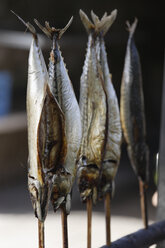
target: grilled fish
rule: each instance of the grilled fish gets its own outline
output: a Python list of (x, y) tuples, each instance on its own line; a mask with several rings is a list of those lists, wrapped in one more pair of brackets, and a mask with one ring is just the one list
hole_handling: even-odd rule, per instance
[(135, 19), (134, 23), (131, 25), (127, 22), (129, 34), (125, 59), (124, 68), (122, 79), (121, 90), (121, 117), (122, 127), (124, 135), (127, 145), (128, 154), (133, 168), (139, 179), (146, 183), (148, 176), (148, 171), (149, 151), (148, 147), (146, 143), (146, 129), (144, 107), (144, 101), (142, 85), (142, 78), (140, 60), (139, 56), (134, 40), (134, 34), (137, 24), (137, 19)]
[(97, 36), (99, 40), (100, 52), (100, 58), (98, 58), (100, 63), (103, 75), (104, 89), (106, 94), (107, 100), (107, 110), (106, 131), (105, 148), (104, 153), (101, 170), (101, 175), (99, 187), (100, 197), (111, 191), (112, 186), (112, 182), (114, 179), (119, 165), (121, 149), (120, 150), (122, 133), (121, 128), (120, 115), (118, 101), (115, 90), (113, 86), (109, 71), (106, 51), (104, 41), (104, 36), (111, 26), (115, 20), (117, 14), (117, 10), (114, 10), (109, 16), (105, 13), (101, 20), (95, 15), (93, 11), (91, 13), (92, 18), (95, 26), (95, 30), (97, 30)]
[(68, 73), (63, 60), (59, 46), (58, 41), (70, 25), (73, 18), (71, 18), (67, 25), (62, 29), (51, 28), (48, 22), (45, 22), (45, 27), (41, 26), (37, 20), (35, 20), (36, 23), (49, 38), (52, 39), (53, 43), (52, 49), (50, 53), (49, 66), (49, 84), (51, 92), (58, 103), (64, 115), (65, 119), (65, 133), (66, 139), (64, 143), (65, 149), (61, 153), (63, 160), (59, 163), (58, 168), (54, 173), (53, 182), (53, 187), (51, 197), (52, 203), (55, 211), (61, 206), (65, 207), (67, 213), (69, 213), (70, 209), (71, 194), (73, 183), (75, 179), (76, 173), (76, 163), (77, 153), (80, 145), (81, 135), (81, 122), (79, 106), (76, 99), (72, 84), (69, 78)]
[(47, 71), (43, 57), (38, 43), (38, 39), (35, 30), (31, 30), (30, 25), (29, 28), (33, 34), (33, 38), (31, 46), (29, 55), (28, 70), (28, 74), (27, 97), (27, 111), (28, 133), (28, 139), (29, 157), (28, 182), (29, 192), (30, 192), (34, 210), (37, 217), (42, 221), (45, 219), (48, 205), (49, 192), (49, 188), (48, 183), (45, 183), (44, 177), (41, 164), (39, 160), (38, 141), (38, 128), (40, 120), (46, 94), (46, 85), (48, 77)]
[(79, 153), (78, 170), (78, 181), (80, 193), (82, 200), (85, 201), (88, 197), (92, 197), (94, 203), (96, 202), (97, 196), (97, 186), (99, 178), (100, 170), (103, 158), (105, 144), (106, 128), (107, 105), (107, 101), (106, 94), (104, 88), (103, 75), (100, 64), (99, 60), (100, 54), (100, 45), (98, 37), (97, 37), (94, 24), (90, 21), (84, 12), (80, 10), (80, 16), (83, 23), (86, 29), (88, 34), (88, 38), (87, 51), (82, 74), (80, 82), (80, 107), (82, 127), (82, 139)]
[(12, 11), (24, 24), (29, 29), (33, 36), (33, 38), (30, 49), (28, 64), (28, 73), (27, 96), (27, 103), (26, 101), (27, 109), (28, 135), (29, 158), (28, 160), (28, 185), (31, 198), (36, 217), (42, 222), (44, 222), (47, 212), (52, 186), (52, 179), (53, 175), (52, 172), (56, 169), (55, 165), (59, 164), (60, 159), (59, 155), (65, 139), (64, 124), (64, 116), (58, 103), (54, 98), (50, 90), (49, 83), (48, 85), (49, 79), (48, 74), (44, 59), (40, 48), (37, 34), (34, 27), (30, 23), (26, 23), (17, 15)]

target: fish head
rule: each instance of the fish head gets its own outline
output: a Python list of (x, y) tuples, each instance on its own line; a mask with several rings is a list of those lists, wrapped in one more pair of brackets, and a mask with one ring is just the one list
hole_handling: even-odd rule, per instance
[(99, 194), (99, 199), (102, 199), (105, 195), (105, 194), (109, 192), (110, 193), (113, 195), (114, 193), (114, 179), (116, 175), (118, 167), (118, 165), (117, 161), (113, 160), (106, 160), (102, 162), (101, 173), (99, 185), (99, 190), (98, 188)]
[[(56, 173), (52, 179), (52, 185), (51, 200), (55, 213), (58, 209), (58, 208), (62, 206), (67, 208), (69, 202), (67, 196), (71, 192), (73, 183), (73, 177), (69, 171), (65, 169), (62, 165), (61, 167)], [(68, 211), (69, 213), (70, 209), (68, 206)]]
[(35, 214), (35, 215), (39, 220), (43, 222), (45, 219), (47, 214), (48, 206), (50, 195), (50, 190), (51, 192), (50, 185), (51, 184), (45, 183), (42, 186), (40, 182), (38, 182), (40, 181), (34, 178), (35, 177), (28, 176), (28, 186), (31, 198), (32, 204)]
[(87, 198), (91, 197), (94, 203), (96, 203), (97, 197), (97, 186), (99, 178), (99, 169), (97, 165), (92, 163), (87, 163), (87, 161), (85, 157), (84, 156), (80, 159), (79, 164), (78, 170), (77, 172), (79, 189), (81, 198), (83, 202), (86, 202)]

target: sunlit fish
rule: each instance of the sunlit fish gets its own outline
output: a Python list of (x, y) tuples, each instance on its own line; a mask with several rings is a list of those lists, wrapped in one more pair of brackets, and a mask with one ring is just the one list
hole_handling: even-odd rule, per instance
[(68, 72), (65, 66), (61, 53), (58, 42), (61, 37), (70, 25), (73, 18), (71, 18), (67, 25), (62, 29), (57, 29), (53, 27), (50, 27), (48, 22), (45, 22), (45, 27), (41, 26), (37, 20), (35, 20), (36, 23), (42, 30), (53, 42), (52, 49), (50, 53), (49, 64), (49, 84), (51, 92), (58, 103), (64, 115), (65, 119), (65, 136), (66, 138), (60, 156), (62, 159), (58, 165), (58, 169), (54, 171), (53, 186), (51, 197), (52, 203), (55, 211), (60, 207), (64, 207), (67, 213), (69, 213), (70, 209), (71, 193), (73, 184), (76, 174), (76, 163), (77, 153), (80, 145), (81, 135), (81, 122), (79, 106), (76, 99), (72, 84), (68, 75)]
[(80, 16), (83, 24), (88, 34), (87, 51), (84, 64), (83, 71), (80, 82), (80, 105), (82, 128), (82, 139), (80, 148), (78, 166), (79, 164), (78, 173), (78, 181), (80, 194), (83, 201), (90, 197), (96, 203), (97, 195), (97, 187), (104, 153), (107, 124), (107, 100), (106, 93), (104, 87), (104, 80), (101, 66), (100, 61), (100, 41), (98, 37), (98, 31), (95, 26), (88, 18), (84, 12), (80, 9)]
[(34, 210), (37, 218), (42, 222), (44, 221), (46, 216), (49, 202), (52, 185), (52, 173), (55, 169), (55, 165), (59, 163), (59, 153), (62, 149), (63, 139), (65, 136), (63, 122), (64, 124), (64, 117), (59, 105), (53, 96), (48, 85), (49, 79), (46, 66), (44, 60), (39, 44), (38, 38), (35, 29), (30, 23), (26, 23), (18, 16), (17, 16), (26, 26), (30, 31), (32, 33), (33, 37), (30, 49), (28, 64), (28, 73), (27, 96), (27, 111), (28, 133), (28, 142), (29, 158), (28, 162), (29, 166), (28, 171), (28, 185)]
[(99, 187), (100, 195), (101, 196), (105, 195), (105, 193), (110, 192), (112, 187), (112, 182), (114, 179), (119, 165), (121, 149), (120, 150), (122, 133), (121, 130), (120, 115), (118, 101), (114, 87), (111, 78), (109, 70), (106, 51), (104, 41), (104, 37), (107, 32), (115, 20), (117, 14), (117, 10), (113, 10), (109, 16), (105, 13), (101, 20), (95, 15), (93, 11), (91, 13), (92, 19), (94, 23), (96, 32), (97, 38), (99, 42), (100, 50), (100, 57), (98, 57), (103, 75), (104, 89), (106, 94), (107, 100), (107, 109), (106, 130), (105, 147), (101, 170), (101, 175)]

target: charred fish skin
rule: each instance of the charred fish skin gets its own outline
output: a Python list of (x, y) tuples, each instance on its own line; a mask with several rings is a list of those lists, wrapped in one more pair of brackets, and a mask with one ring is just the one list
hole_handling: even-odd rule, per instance
[(117, 15), (117, 10), (113, 10), (108, 17), (106, 12), (103, 17), (99, 20), (98, 16), (95, 15), (93, 11), (91, 11), (91, 15), (94, 23), (97, 28), (98, 32), (98, 36), (100, 44), (100, 56), (99, 60), (103, 74), (104, 89), (106, 93), (107, 99), (107, 120), (105, 147), (101, 170), (99, 189), (100, 192), (99, 197), (102, 198), (106, 193), (111, 191), (112, 186), (112, 182), (116, 175), (120, 159), (121, 149), (120, 150), (122, 134), (121, 128), (120, 115), (118, 100), (110, 75), (107, 58), (106, 50), (104, 41), (104, 37), (115, 20)]
[(64, 136), (64, 117), (62, 112), (57, 102), (54, 98), (50, 90), (48, 83), (48, 75), (46, 67), (42, 53), (37, 43), (33, 40), (32, 45), (30, 50), (29, 61), (28, 81), (27, 92), (27, 109), (28, 131), (29, 160), (28, 183), (30, 193), (32, 201), (36, 216), (40, 221), (44, 221), (48, 210), (48, 204), (50, 199), (52, 184), (53, 171), (56, 170), (55, 165), (61, 161), (59, 155), (62, 148)]
[(149, 151), (148, 147), (146, 143), (146, 129), (144, 107), (144, 99), (142, 85), (142, 77), (140, 60), (138, 52), (135, 44), (133, 35), (136, 28), (137, 22), (136, 18), (134, 22), (131, 26), (128, 22), (129, 39), (128, 40), (125, 61), (121, 87), (121, 115), (122, 127), (125, 139), (127, 143), (128, 154), (132, 165), (135, 172), (140, 179), (145, 183), (148, 181), (148, 173), (149, 155)]
[(88, 197), (92, 197), (94, 203), (96, 202), (97, 196), (97, 186), (99, 178), (99, 173), (103, 157), (105, 137), (106, 131), (106, 95), (104, 91), (103, 84), (103, 77), (101, 69), (98, 58), (100, 55), (100, 47), (99, 40), (96, 35), (94, 26), (83, 11), (80, 9), (80, 17), (86, 29), (88, 34), (88, 38), (87, 51), (82, 74), (80, 81), (80, 107), (82, 127), (82, 138), (79, 152), (78, 165), (78, 171), (77, 173), (79, 189), (81, 198), (85, 202)]
[(53, 44), (52, 49), (50, 54), (49, 65), (49, 84), (51, 92), (58, 103), (64, 115), (65, 119), (65, 124), (64, 122), (65, 130), (65, 135), (66, 137), (65, 142), (63, 142), (64, 149), (61, 155), (63, 159), (59, 165), (59, 167), (54, 174), (53, 179), (53, 187), (51, 197), (52, 203), (55, 211), (62, 206), (66, 208), (66, 212), (69, 213), (70, 209), (70, 196), (73, 184), (76, 174), (76, 163), (77, 153), (80, 145), (81, 135), (81, 126), (79, 105), (78, 105), (71, 81), (70, 81), (59, 46), (58, 41), (70, 25), (73, 18), (71, 18), (67, 25), (63, 29), (59, 29), (51, 28), (47, 22), (45, 24), (46, 30), (36, 21), (40, 28), (45, 32), (47, 36), (53, 40)]
[[(52, 181), (54, 166), (59, 160), (58, 155), (60, 150), (63, 143), (64, 132), (63, 121), (64, 117), (62, 112), (57, 102), (54, 98), (50, 91), (48, 83), (48, 75), (46, 67), (42, 53), (38, 45), (38, 40), (33, 39), (32, 44), (30, 51), (29, 58), (28, 84), (27, 89), (27, 109), (28, 131), (29, 160), (28, 183), (29, 189), (31, 196), (32, 201), (36, 216), (40, 221), (44, 221), (46, 217), (51, 191), (52, 185)], [(62, 133), (60, 137), (59, 135)]]
[(29, 56), (28, 86), (27, 87), (27, 109), (28, 131), (29, 160), (28, 180), (28, 184), (31, 197), (36, 216), (40, 221), (44, 221), (48, 210), (48, 205), (50, 198), (52, 183), (53, 171), (56, 169), (54, 165), (60, 162), (59, 155), (64, 138), (65, 139), (63, 126), (64, 118), (63, 114), (57, 102), (54, 98), (50, 90), (48, 83), (48, 75), (46, 67), (42, 53), (38, 45), (38, 41), (33, 40)]
[[(28, 65), (28, 73), (27, 96), (26, 100), (28, 132), (28, 148), (29, 152), (28, 165), (28, 186), (31, 197), (32, 203), (36, 217), (42, 222), (46, 219), (52, 184), (52, 172), (55, 168), (54, 165), (58, 159), (59, 150), (61, 150), (61, 137), (63, 137), (64, 129), (63, 127), (64, 117), (59, 105), (51, 93), (48, 83), (49, 79), (47, 70), (41, 49), (40, 50), (37, 34), (35, 28), (29, 23), (25, 23), (24, 20), (17, 15), (12, 11), (24, 24), (29, 29), (33, 36), (29, 54)], [(51, 125), (55, 123), (55, 126)]]

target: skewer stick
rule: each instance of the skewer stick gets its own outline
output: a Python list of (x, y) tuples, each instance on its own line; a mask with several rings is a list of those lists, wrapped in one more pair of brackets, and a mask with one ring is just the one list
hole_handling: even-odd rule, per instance
[(39, 244), (39, 248), (44, 248), (45, 247), (44, 232), (44, 222), (41, 222), (39, 219), (38, 221), (38, 230)]
[(106, 245), (109, 246), (110, 246), (111, 242), (111, 227), (110, 223), (111, 219), (111, 204), (110, 206), (111, 200), (111, 196), (110, 192), (107, 192), (105, 196), (105, 200), (104, 202), (105, 206), (105, 210), (106, 226)]
[(88, 198), (87, 201), (87, 248), (91, 248), (91, 237), (92, 221), (92, 198)]
[(68, 216), (63, 206), (61, 209), (61, 214), (62, 226), (62, 230), (63, 244), (63, 248), (68, 248), (68, 229), (67, 220), (67, 216)]
[(139, 183), (140, 195), (141, 211), (142, 218), (143, 220), (144, 226), (147, 230), (148, 226), (148, 217), (147, 206), (147, 202), (146, 189), (145, 185), (142, 180), (139, 179)]

